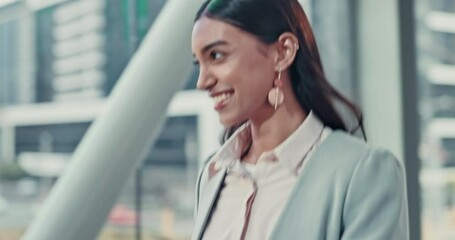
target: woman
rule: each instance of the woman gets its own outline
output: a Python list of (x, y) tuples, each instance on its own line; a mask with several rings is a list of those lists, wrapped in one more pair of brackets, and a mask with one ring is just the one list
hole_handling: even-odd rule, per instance
[(361, 115), (357, 108), (337, 92), (326, 80), (313, 34), (304, 12), (297, 0), (209, 0), (202, 5), (196, 17), (192, 38), (192, 47), (200, 72), (197, 87), (208, 92), (214, 101), (214, 107), (222, 124), (226, 127), (223, 146), (209, 160), (202, 170), (197, 182), (196, 223), (192, 239), (306, 239), (310, 240), (329, 239), (362, 239), (375, 240), (408, 239), (408, 221), (406, 196), (403, 169), (399, 162), (387, 151), (369, 148), (365, 143), (350, 135), (348, 128), (334, 107), (335, 102), (344, 104), (357, 117), (359, 125), (362, 129)]

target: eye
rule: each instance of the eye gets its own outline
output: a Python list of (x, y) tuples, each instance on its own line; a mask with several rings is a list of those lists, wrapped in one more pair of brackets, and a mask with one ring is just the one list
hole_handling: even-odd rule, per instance
[(213, 60), (218, 60), (222, 58), (223, 56), (224, 58), (224, 53), (219, 52), (215, 51), (212, 51), (210, 54), (210, 59)]

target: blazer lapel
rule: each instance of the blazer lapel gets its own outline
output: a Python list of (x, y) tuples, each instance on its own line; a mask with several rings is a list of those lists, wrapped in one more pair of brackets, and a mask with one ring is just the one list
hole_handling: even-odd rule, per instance
[(205, 229), (207, 224), (218, 195), (225, 178), (227, 172), (225, 168), (219, 170), (211, 176), (209, 176), (209, 180), (207, 182), (203, 187), (198, 209), (197, 216), (193, 233), (192, 240), (198, 240), (202, 238), (202, 234)]
[[(286, 204), (279, 217), (277, 223), (272, 231), (271, 239), (275, 240), (288, 239), (296, 239), (298, 235), (302, 238), (301, 234), (295, 234), (295, 230), (302, 231), (306, 231), (300, 227), (296, 227), (296, 222), (300, 223), (305, 222), (308, 226), (315, 221), (314, 217), (311, 213), (312, 209), (310, 202), (319, 201), (309, 197), (314, 196), (314, 195), (312, 186), (315, 173), (319, 173), (322, 171), (327, 171), (328, 167), (338, 166), (326, 161), (340, 158), (333, 154), (339, 151), (334, 150), (339, 142), (332, 143), (336, 132), (333, 132), (315, 150), (310, 158), (306, 159), (306, 165), (298, 177), (298, 178)], [(307, 239), (327, 239), (326, 238), (311, 237)], [(308, 232), (305, 232), (306, 236), (310, 236)]]

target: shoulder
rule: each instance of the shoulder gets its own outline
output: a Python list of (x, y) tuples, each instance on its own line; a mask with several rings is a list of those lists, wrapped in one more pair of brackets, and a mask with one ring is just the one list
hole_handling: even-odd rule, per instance
[(334, 148), (339, 148), (339, 150), (365, 153), (371, 150), (371, 147), (361, 139), (357, 137), (351, 135), (343, 131), (338, 130), (334, 130), (326, 139), (326, 144), (324, 145), (330, 146)]
[(346, 134), (339, 132), (332, 136), (329, 144), (333, 146), (334, 152), (341, 156), (346, 154), (351, 157), (339, 157), (343, 163), (335, 163), (343, 170), (339, 170), (345, 181), (342, 187), (344, 189), (343, 200), (343, 222), (346, 227), (343, 234), (343, 239), (359, 239), (365, 236), (371, 236), (371, 239), (408, 239), (407, 234), (407, 206), (405, 176), (405, 172), (401, 162), (389, 151), (381, 148), (370, 147), (364, 142)]
[(350, 182), (354, 174), (359, 174), (359, 173), (367, 175), (373, 172), (378, 172), (385, 175), (403, 171), (401, 164), (393, 154), (386, 149), (372, 147), (360, 139), (341, 131), (333, 131), (321, 144), (315, 152), (313, 158), (308, 162), (309, 167), (327, 173), (327, 175), (332, 176), (332, 180), (337, 180), (346, 182)]
[(332, 160), (337, 167), (338, 171), (343, 170), (349, 179), (349, 185), (353, 185), (357, 188), (364, 186), (369, 189), (371, 183), (375, 181), (383, 185), (387, 183), (396, 182), (400, 183), (404, 181), (404, 168), (399, 160), (389, 151), (383, 148), (371, 147), (360, 139), (339, 131), (335, 131), (330, 138), (327, 138), (326, 151), (331, 152)]
[(395, 156), (389, 151), (383, 148), (379, 148), (370, 146), (362, 140), (356, 137), (341, 131), (334, 131), (326, 140), (324, 144), (320, 145), (322, 152), (328, 152), (337, 157), (338, 158), (342, 158), (346, 156), (346, 161), (352, 161), (352, 163), (356, 165), (363, 161), (385, 161), (391, 164), (399, 164), (399, 162)]

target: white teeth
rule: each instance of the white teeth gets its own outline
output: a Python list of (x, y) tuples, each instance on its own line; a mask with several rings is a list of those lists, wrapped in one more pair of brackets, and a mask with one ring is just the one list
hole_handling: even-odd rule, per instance
[(214, 100), (216, 104), (217, 104), (228, 99), (231, 95), (230, 93), (223, 93), (218, 95), (213, 97)]

